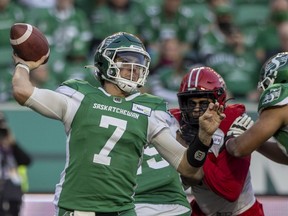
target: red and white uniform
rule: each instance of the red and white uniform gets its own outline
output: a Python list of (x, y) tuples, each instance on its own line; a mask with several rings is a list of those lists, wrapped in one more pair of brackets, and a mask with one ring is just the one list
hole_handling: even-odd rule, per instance
[[(195, 199), (191, 201), (192, 212), (191, 216), (204, 216), (208, 215), (231, 216), (264, 216), (262, 205), (256, 200), (252, 186), (251, 178), (249, 170), (251, 156), (240, 158), (233, 157), (222, 147), (224, 144), (224, 138), (234, 120), (245, 112), (245, 107), (241, 104), (228, 105), (225, 110), (226, 118), (221, 123), (219, 127), (213, 136), (213, 144), (209, 151), (208, 155), (203, 168), (205, 175), (201, 184), (192, 187), (192, 193)], [(179, 111), (173, 110), (171, 112), (179, 121)]]

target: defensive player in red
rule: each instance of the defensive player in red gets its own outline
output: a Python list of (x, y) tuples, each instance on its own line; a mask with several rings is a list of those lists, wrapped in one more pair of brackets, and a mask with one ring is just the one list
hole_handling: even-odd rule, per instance
[[(204, 175), (201, 183), (191, 187), (194, 198), (191, 203), (192, 211), (192, 216), (218, 215), (259, 216), (265, 215), (261, 204), (257, 201), (252, 187), (251, 178), (249, 170), (251, 155), (241, 158), (237, 158), (229, 154), (225, 148), (225, 139), (227, 136), (227, 132), (232, 124), (239, 124), (244, 130), (248, 128), (253, 124), (253, 120), (245, 113), (245, 106), (241, 104), (234, 104), (232, 105), (227, 105), (225, 109), (226, 118), (221, 123), (219, 127), (213, 135), (213, 143), (210, 148), (208, 155), (203, 167)], [(178, 95), (179, 105), (180, 109), (172, 109), (171, 112), (178, 120), (180, 124), (180, 129), (177, 134), (178, 140), (182, 140), (182, 143), (191, 144), (198, 133), (199, 123), (199, 118), (207, 108), (210, 102), (218, 102), (225, 107), (226, 97), (226, 88), (224, 80), (219, 74), (209, 67), (198, 67), (192, 69), (183, 78)]]

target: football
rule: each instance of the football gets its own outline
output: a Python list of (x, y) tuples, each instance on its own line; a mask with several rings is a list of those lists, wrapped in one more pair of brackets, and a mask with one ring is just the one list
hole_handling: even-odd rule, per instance
[(12, 47), (15, 54), (21, 58), (26, 61), (37, 61), (43, 56), (47, 55), (47, 58), (43, 64), (47, 62), (48, 60), (50, 51), (49, 44), (44, 34), (38, 29), (36, 27), (26, 23), (16, 23), (11, 27), (10, 32), (10, 43)]

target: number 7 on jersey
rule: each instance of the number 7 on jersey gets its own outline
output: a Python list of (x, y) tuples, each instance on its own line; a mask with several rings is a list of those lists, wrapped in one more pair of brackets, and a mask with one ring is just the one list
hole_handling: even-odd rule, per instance
[(108, 156), (115, 146), (118, 140), (121, 138), (125, 131), (127, 126), (127, 121), (108, 116), (103, 115), (101, 118), (100, 123), (100, 127), (107, 128), (111, 125), (116, 126), (116, 128), (112, 135), (111, 136), (107, 141), (99, 153), (100, 154), (94, 154), (93, 162), (109, 166), (111, 162), (111, 158), (112, 157)]

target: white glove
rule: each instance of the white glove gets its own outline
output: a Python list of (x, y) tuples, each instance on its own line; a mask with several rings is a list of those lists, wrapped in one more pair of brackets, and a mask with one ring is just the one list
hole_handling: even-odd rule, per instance
[(240, 116), (236, 118), (230, 127), (227, 133), (228, 138), (229, 137), (234, 136), (232, 137), (237, 137), (243, 133), (248, 129), (254, 124), (254, 121), (251, 119), (252, 118), (245, 113)]

